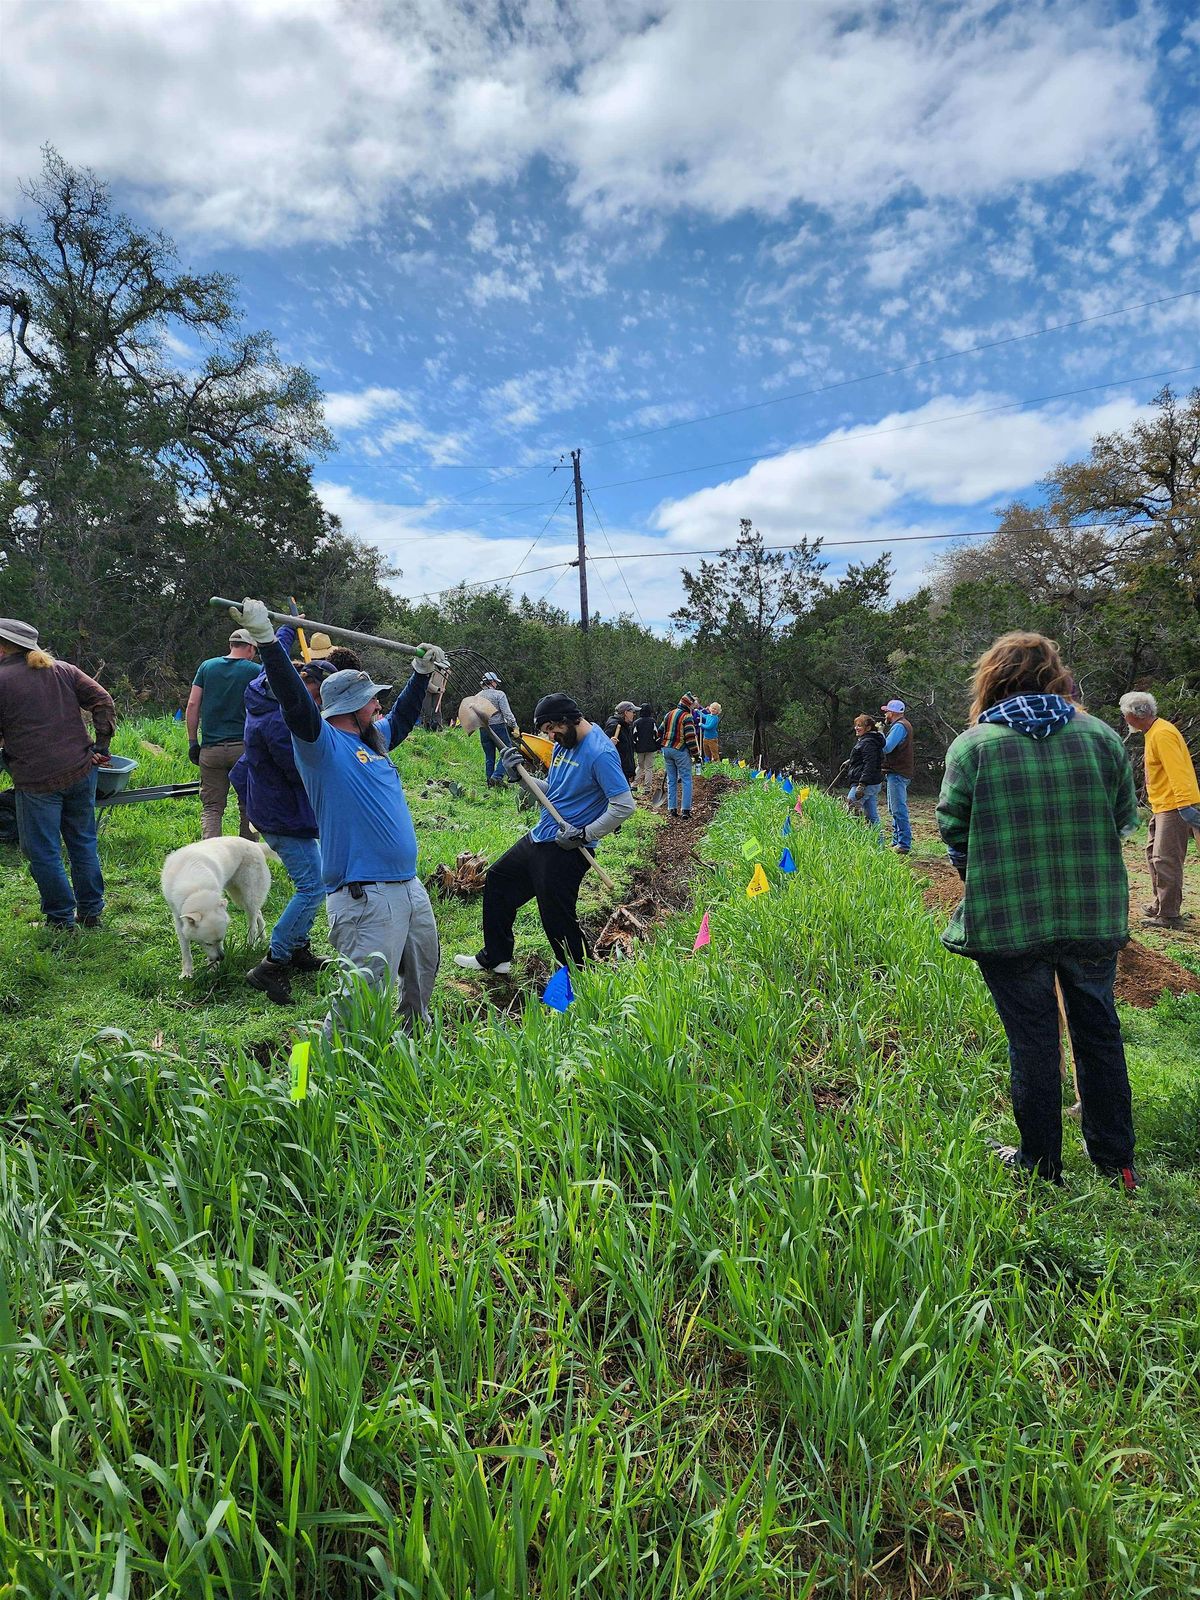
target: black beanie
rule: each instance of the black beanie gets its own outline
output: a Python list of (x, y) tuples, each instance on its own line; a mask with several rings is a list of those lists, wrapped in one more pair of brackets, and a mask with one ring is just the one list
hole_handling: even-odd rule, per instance
[(572, 725), (582, 719), (582, 713), (575, 700), (565, 693), (552, 693), (542, 697), (537, 703), (534, 713), (534, 727), (539, 728), (547, 721), (561, 721)]

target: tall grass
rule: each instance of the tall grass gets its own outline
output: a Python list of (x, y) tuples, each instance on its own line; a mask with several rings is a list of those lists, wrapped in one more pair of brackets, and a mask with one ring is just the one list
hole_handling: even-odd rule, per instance
[(1016, 1188), (986, 1160), (980, 1131), (1003, 1107), (1004, 1049), (985, 993), (969, 966), (941, 953), (904, 864), (869, 849), (862, 831), (819, 802), (790, 842), (800, 870), (753, 903), (743, 894), (742, 836), (775, 837), (782, 800), (756, 787), (728, 801), (709, 837), (712, 947), (688, 957), (700, 910), (665, 930), (638, 961), (582, 973), (565, 1017), (531, 1002), (521, 1018), (447, 1016), (414, 1042), (363, 992), (339, 1050), (315, 1049), (310, 1097), (291, 1104), (283, 1064), (143, 1052), (112, 1041), (78, 1057), (65, 1094), (38, 1100), (0, 1159), (3, 1391), (0, 1395), (0, 1537), (13, 1594), (75, 1596), (672, 1597), (926, 1596), (1182, 1597), (1200, 1583), (1200, 1350), (1195, 1171), (1144, 1157), (1148, 1183), (1133, 1206), (1093, 1179), (1076, 1152), (1066, 1194)]

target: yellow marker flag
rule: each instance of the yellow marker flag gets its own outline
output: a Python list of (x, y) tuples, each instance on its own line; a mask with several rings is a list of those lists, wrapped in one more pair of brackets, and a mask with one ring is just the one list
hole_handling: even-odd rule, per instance
[(808, 799), (811, 790), (807, 787), (802, 787), (799, 792), (799, 800), (802, 803)]
[(755, 865), (754, 872), (746, 889), (747, 896), (752, 898), (769, 891), (770, 887), (761, 863)]
[(307, 1099), (308, 1087), (309, 1060), (312, 1041), (302, 1040), (294, 1043), (290, 1056), (291, 1081), (290, 1092), (290, 1101), (297, 1102)]

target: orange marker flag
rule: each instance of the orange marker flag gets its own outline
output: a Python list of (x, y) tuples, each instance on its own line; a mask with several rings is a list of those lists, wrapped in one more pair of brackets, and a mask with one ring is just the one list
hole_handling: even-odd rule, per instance
[(709, 914), (707, 910), (703, 915), (693, 948), (694, 952), (710, 944), (711, 938), (709, 924)]

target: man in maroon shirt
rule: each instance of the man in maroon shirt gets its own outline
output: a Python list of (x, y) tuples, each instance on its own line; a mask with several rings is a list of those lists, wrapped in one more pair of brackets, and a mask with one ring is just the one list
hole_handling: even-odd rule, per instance
[[(16, 792), (19, 837), (39, 891), (43, 913), (49, 926), (71, 931), (78, 921), (85, 927), (99, 924), (104, 905), (104, 883), (98, 857), (95, 808), (96, 767), (107, 764), (116, 715), (113, 700), (104, 688), (72, 664), (57, 661), (39, 647), (36, 628), (15, 619), (0, 618), (0, 743)], [(91, 714), (95, 737), (89, 738), (81, 712)], [(69, 878), (61, 859), (64, 843), (70, 864)]]

